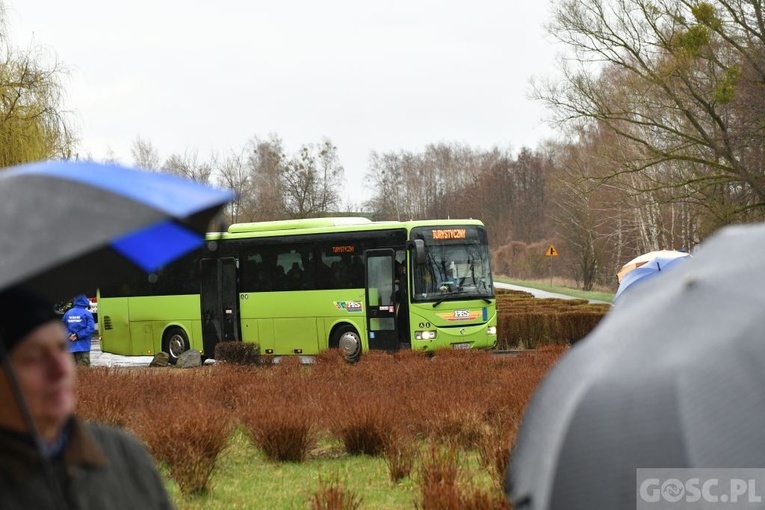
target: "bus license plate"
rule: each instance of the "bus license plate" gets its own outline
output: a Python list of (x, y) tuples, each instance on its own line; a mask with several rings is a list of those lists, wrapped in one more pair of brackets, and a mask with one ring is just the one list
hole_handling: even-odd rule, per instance
[(470, 347), (470, 343), (458, 343), (452, 345), (453, 349), (469, 349)]

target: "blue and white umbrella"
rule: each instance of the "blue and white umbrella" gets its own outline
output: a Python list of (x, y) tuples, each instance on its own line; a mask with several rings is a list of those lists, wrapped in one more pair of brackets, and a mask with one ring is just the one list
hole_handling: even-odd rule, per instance
[[(641, 282), (658, 275), (668, 270), (678, 263), (687, 259), (690, 255), (686, 252), (667, 250), (663, 250), (643, 255), (627, 263), (618, 274), (620, 281), (614, 300), (618, 299), (621, 294), (628, 288), (637, 283)], [(625, 272), (621, 272), (626, 268), (632, 268)]]
[[(21, 284), (53, 302), (141, 272), (150, 272), (201, 245), (210, 221), (233, 196), (230, 192), (216, 189), (175, 176), (89, 162), (71, 162), (62, 161), (28, 164), (0, 172), (0, 291)], [(41, 443), (17, 381), (3, 343), (0, 341), (0, 364), (10, 387), (17, 401), (28, 431), (42, 453)], [(42, 466), (55, 500), (66, 506), (58, 481), (46, 456), (41, 453)]]
[(58, 161), (33, 163), (0, 171), (0, 289), (23, 283), (54, 302), (81, 292), (92, 291), (100, 285), (134, 275), (136, 271), (150, 272), (201, 245), (211, 220), (232, 197), (232, 193), (171, 175), (91, 162)]

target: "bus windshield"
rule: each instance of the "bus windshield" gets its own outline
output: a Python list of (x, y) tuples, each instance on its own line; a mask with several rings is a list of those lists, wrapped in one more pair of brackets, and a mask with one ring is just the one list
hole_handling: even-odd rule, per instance
[(426, 260), (424, 264), (413, 263), (413, 291), (412, 300), (421, 302), (434, 301), (438, 302), (455, 299), (494, 298), (490, 264), (490, 256), (485, 229), (476, 226), (454, 227), (429, 227), (413, 229), (411, 239), (422, 239), (425, 245)]

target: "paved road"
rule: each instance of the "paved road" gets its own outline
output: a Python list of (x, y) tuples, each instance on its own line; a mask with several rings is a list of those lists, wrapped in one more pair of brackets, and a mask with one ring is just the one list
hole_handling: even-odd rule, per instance
[(574, 297), (566, 295), (545, 291), (532, 288), (523, 287), (515, 285), (503, 283), (495, 282), (494, 287), (513, 290), (524, 291), (530, 293), (537, 298), (546, 298), (569, 299), (579, 299)]
[(100, 346), (97, 333), (92, 337), (90, 358), (91, 357), (91, 366), (121, 366), (125, 367), (134, 366), (149, 366), (153, 356), (124, 356), (107, 353), (102, 352)]

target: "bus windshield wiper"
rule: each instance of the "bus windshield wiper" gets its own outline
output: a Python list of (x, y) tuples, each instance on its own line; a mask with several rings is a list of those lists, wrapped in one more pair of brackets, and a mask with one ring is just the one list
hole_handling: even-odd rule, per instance
[(449, 298), (450, 298), (456, 295), (462, 295), (466, 293), (466, 291), (462, 290), (456, 290), (445, 295), (440, 298), (435, 302), (432, 304), (433, 308), (437, 307), (438, 306), (443, 302)]

